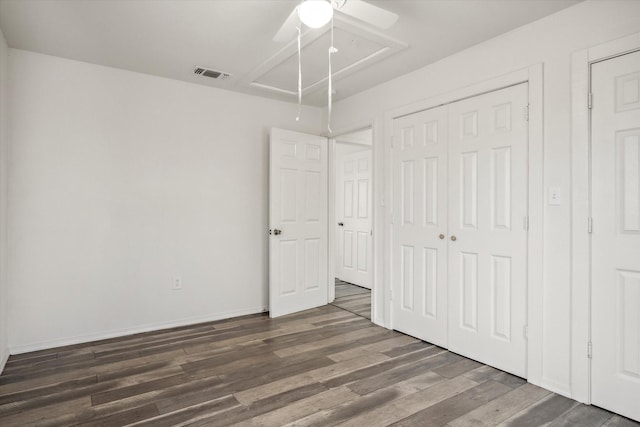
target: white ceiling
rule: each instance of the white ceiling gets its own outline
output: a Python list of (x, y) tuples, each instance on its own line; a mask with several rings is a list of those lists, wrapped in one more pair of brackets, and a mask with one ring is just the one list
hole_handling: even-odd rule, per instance
[[(295, 102), (297, 83), (297, 58), (295, 40), (283, 43), (274, 42), (273, 37), (299, 0), (0, 0), (0, 26), (10, 47), (26, 50), (247, 93)], [(575, 4), (581, 0), (372, 0), (368, 2), (400, 15), (398, 21), (389, 29), (383, 31), (336, 13), (336, 45), (338, 52), (334, 57), (334, 100), (342, 99)], [(303, 39), (303, 68), (304, 104), (324, 105), (326, 101), (326, 79), (328, 36), (325, 29), (307, 31)], [(232, 74), (227, 80), (215, 80), (193, 74), (194, 66), (206, 67)], [(382, 53), (361, 64), (357, 61), (373, 53)]]

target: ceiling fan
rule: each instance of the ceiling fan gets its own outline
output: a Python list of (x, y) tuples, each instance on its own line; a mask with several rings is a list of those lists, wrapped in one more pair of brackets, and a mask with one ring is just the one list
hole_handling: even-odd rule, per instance
[(320, 28), (330, 21), (334, 10), (362, 21), (373, 26), (383, 29), (391, 27), (398, 20), (398, 15), (394, 13), (373, 5), (362, 0), (302, 0), (292, 11), (274, 37), (274, 41), (279, 42), (283, 42), (290, 41), (296, 33), (300, 22), (312, 28)]

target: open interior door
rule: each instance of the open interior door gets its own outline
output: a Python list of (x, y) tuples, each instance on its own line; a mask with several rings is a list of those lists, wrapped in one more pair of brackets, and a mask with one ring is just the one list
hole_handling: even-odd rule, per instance
[(337, 209), (336, 216), (338, 233), (336, 249), (336, 277), (346, 282), (366, 288), (371, 290), (372, 270), (372, 239), (371, 232), (372, 228), (371, 211), (371, 173), (372, 151), (367, 147), (361, 151), (339, 156), (336, 160), (337, 167), (336, 174), (336, 201)]
[(270, 247), (269, 254), (269, 308), (271, 318), (328, 304), (328, 280), (327, 276), (328, 240), (328, 178), (327, 139), (323, 137), (280, 129), (272, 127), (270, 137), (270, 171), (269, 194)]

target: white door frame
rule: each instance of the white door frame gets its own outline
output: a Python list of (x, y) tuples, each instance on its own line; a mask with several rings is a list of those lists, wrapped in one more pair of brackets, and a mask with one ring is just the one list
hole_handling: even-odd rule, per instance
[[(372, 224), (371, 213), (372, 209), (371, 186), (373, 174), (372, 169), (372, 145), (345, 141), (340, 137), (336, 137), (335, 180), (335, 196), (333, 200), (335, 204), (336, 214), (335, 222), (330, 227), (330, 233), (333, 232), (336, 240), (334, 247), (334, 273), (336, 278), (367, 288), (371, 289), (372, 247)], [(344, 176), (345, 172), (339, 169), (345, 166), (340, 163), (350, 156), (363, 157), (365, 154), (368, 158), (367, 174), (368, 178), (367, 185), (367, 219), (368, 225), (367, 230), (370, 235), (367, 239), (366, 252), (366, 272), (364, 276), (358, 272), (359, 266), (354, 264), (359, 264), (360, 249), (357, 242), (357, 237), (353, 244), (356, 255), (351, 254), (354, 261), (353, 271), (347, 273), (344, 268), (344, 233), (350, 228), (346, 218), (341, 218), (340, 212), (344, 213), (344, 187), (342, 182), (337, 182), (337, 179)], [(356, 196), (353, 201), (359, 200), (359, 189), (354, 182), (354, 190), (352, 196)], [(355, 150), (346, 154), (338, 155), (340, 148), (347, 148)], [(351, 218), (352, 224), (358, 223), (361, 227), (362, 223), (358, 212), (358, 216)], [(344, 221), (344, 226), (339, 226), (337, 221)], [(359, 170), (354, 169), (354, 174), (360, 174)], [(337, 254), (343, 255), (339, 260)]]
[(591, 76), (590, 72), (591, 64), (640, 49), (640, 32), (632, 35), (576, 52), (572, 55), (572, 176), (572, 211), (571, 304), (571, 397), (581, 402), (591, 403), (591, 366), (587, 351), (591, 336), (591, 275), (590, 268), (584, 268), (591, 265), (591, 239), (588, 230), (589, 224), (591, 196), (590, 181), (590, 130), (589, 97)]
[(528, 153), (529, 175), (529, 193), (528, 208), (529, 212), (528, 267), (528, 284), (527, 299), (528, 313), (527, 378), (530, 383), (541, 385), (544, 381), (542, 376), (543, 298), (543, 205), (544, 197), (543, 172), (543, 65), (539, 63), (483, 82), (386, 112), (384, 119), (384, 143), (381, 152), (374, 147), (374, 164), (378, 165), (378, 159), (384, 160), (384, 192), (380, 198), (374, 197), (376, 207), (381, 204), (384, 210), (383, 220), (384, 236), (383, 250), (374, 252), (374, 263), (384, 266), (382, 286), (377, 286), (384, 295), (384, 316), (381, 324), (392, 329), (391, 302), (391, 247), (393, 227), (392, 196), (392, 162), (393, 120), (399, 117), (521, 83), (528, 82), (529, 114), (529, 149)]
[[(335, 286), (334, 286), (336, 266), (335, 265), (335, 248), (336, 242), (334, 228), (336, 221), (336, 217), (335, 213), (336, 207), (336, 193), (335, 189), (336, 179), (336, 139), (344, 135), (371, 128), (372, 130), (372, 141), (371, 148), (372, 152), (371, 173), (371, 190), (372, 198), (371, 215), (372, 227), (374, 228), (377, 220), (375, 212), (376, 202), (376, 162), (375, 158), (376, 136), (375, 128), (371, 122), (355, 124), (335, 132), (329, 137), (328, 152), (329, 165), (328, 166), (329, 181), (328, 202), (328, 222), (329, 226), (328, 247), (328, 278), (329, 282), (328, 291), (328, 301), (332, 303), (335, 299)], [(374, 290), (376, 286), (376, 275), (374, 266), (371, 282), (371, 287), (372, 291), (371, 296), (371, 320), (375, 319)], [(372, 249), (373, 255), (372, 259), (375, 265), (376, 255), (376, 234), (374, 229), (372, 243)]]

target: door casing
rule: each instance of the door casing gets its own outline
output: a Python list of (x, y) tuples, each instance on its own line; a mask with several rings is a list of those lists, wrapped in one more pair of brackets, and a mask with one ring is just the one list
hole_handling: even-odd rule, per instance
[(375, 206), (383, 205), (383, 214), (374, 218), (374, 229), (381, 225), (384, 231), (382, 249), (375, 252), (374, 259), (376, 263), (384, 265), (382, 283), (376, 284), (374, 293), (384, 301), (383, 307), (377, 307), (379, 313), (383, 313), (385, 317), (376, 319), (387, 328), (393, 329), (391, 310), (391, 257), (392, 225), (394, 218), (391, 201), (393, 196), (391, 171), (392, 167), (393, 120), (397, 118), (441, 105), (465, 99), (528, 81), (529, 115), (529, 149), (528, 153), (529, 181), (529, 230), (528, 253), (527, 327), (528, 333), (527, 366), (527, 377), (529, 382), (551, 388), (543, 379), (542, 370), (542, 343), (543, 321), (542, 315), (543, 251), (543, 203), (544, 199), (543, 176), (543, 64), (536, 64), (531, 66), (502, 76), (387, 112), (383, 120), (384, 126), (384, 144), (374, 145), (374, 159), (375, 171), (379, 171), (382, 162), (384, 190), (381, 194), (377, 192), (373, 195)]
[[(330, 232), (335, 232), (337, 241), (334, 248), (336, 255), (335, 259), (336, 267), (336, 277), (348, 282), (370, 289), (371, 281), (371, 219), (371, 146), (365, 146), (359, 147), (355, 146), (356, 151), (350, 153), (339, 155), (341, 151), (338, 147), (336, 163), (336, 223), (330, 225)], [(350, 217), (346, 217), (346, 205), (345, 170), (347, 163), (351, 163), (352, 170), (349, 172), (352, 186), (350, 201), (351, 205)], [(345, 237), (350, 229), (354, 234), (351, 240), (351, 257), (352, 267), (346, 268), (345, 261), (345, 251), (347, 244)], [(366, 178), (364, 190), (365, 195), (366, 211), (363, 217), (361, 209), (362, 194), (361, 181)], [(366, 232), (364, 247), (360, 245), (363, 232)], [(365, 257), (363, 267), (361, 264), (363, 254)], [(366, 169), (360, 170), (363, 165), (362, 160)], [(339, 142), (342, 147), (346, 145)], [(364, 248), (364, 254), (360, 252)]]
[[(328, 242), (329, 251), (328, 256), (328, 270), (329, 284), (328, 301), (331, 302), (335, 300), (335, 287), (333, 284), (337, 269), (335, 263), (335, 246), (337, 243), (333, 225), (337, 223), (336, 214), (336, 143), (340, 136), (371, 128), (373, 130), (371, 148), (372, 152), (370, 189), (371, 199), (371, 225), (375, 228), (376, 220), (376, 179), (377, 167), (375, 155), (375, 150), (377, 137), (374, 125), (370, 122), (358, 123), (342, 128), (337, 131), (333, 132), (333, 136), (329, 139), (328, 154), (329, 163), (328, 168), (329, 173), (328, 208), (329, 235)], [(371, 296), (371, 320), (381, 326), (385, 326), (383, 323), (375, 321), (375, 296), (373, 291), (376, 285), (376, 275), (374, 269), (370, 282), (372, 291)], [(372, 230), (372, 263), (376, 261), (376, 244), (382, 244), (376, 238), (376, 233)]]
[[(572, 281), (571, 298), (571, 345), (574, 350), (571, 355), (571, 384), (570, 397), (584, 403), (591, 404), (591, 366), (587, 348), (591, 339), (591, 282), (590, 269), (583, 266), (591, 264), (591, 242), (589, 228), (591, 201), (590, 147), (591, 127), (589, 104), (589, 98), (591, 77), (590, 72), (591, 64), (638, 50), (640, 49), (640, 32), (632, 35), (576, 52), (572, 55), (572, 138), (571, 142), (572, 162), (572, 249), (571, 272)], [(590, 286), (580, 286), (586, 283)]]

